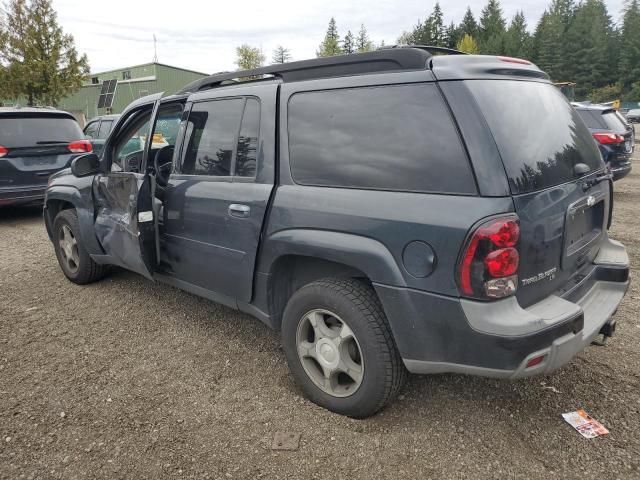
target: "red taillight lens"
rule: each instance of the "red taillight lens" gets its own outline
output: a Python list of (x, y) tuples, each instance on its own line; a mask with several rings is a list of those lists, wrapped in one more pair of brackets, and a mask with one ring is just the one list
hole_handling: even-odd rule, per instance
[(484, 260), (487, 272), (492, 278), (500, 278), (510, 276), (516, 273), (519, 263), (519, 252), (514, 248), (503, 248), (489, 253)]
[(504, 218), (494, 219), (480, 225), (473, 233), (467, 243), (460, 262), (459, 271), (459, 286), (464, 295), (476, 298), (500, 298), (514, 293), (517, 287), (517, 273), (519, 262), (519, 254), (517, 248), (520, 236), (519, 220), (514, 216)]
[(69, 143), (67, 147), (70, 152), (75, 153), (88, 153), (92, 152), (92, 144), (87, 140), (80, 140)]
[(624, 142), (624, 137), (621, 135), (609, 133), (594, 133), (593, 136), (599, 143), (604, 145), (611, 144), (618, 144)]
[(5, 147), (0, 145), (0, 158), (1, 158), (8, 154), (9, 150)]

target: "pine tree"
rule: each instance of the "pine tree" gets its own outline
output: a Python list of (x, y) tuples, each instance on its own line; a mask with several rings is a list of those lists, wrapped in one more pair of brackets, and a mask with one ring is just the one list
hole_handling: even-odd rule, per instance
[(544, 12), (536, 27), (532, 42), (532, 53), (533, 61), (555, 81), (571, 81), (568, 71), (569, 63), (567, 55), (575, 46), (567, 43), (567, 32), (575, 13), (575, 5), (573, 0), (553, 0), (549, 9)]
[(473, 14), (470, 7), (467, 7), (467, 9), (460, 25), (459, 26), (460, 34), (461, 38), (466, 34), (472, 37), (476, 37), (478, 33), (478, 25)]
[(355, 46), (358, 53), (367, 52), (373, 50), (374, 46), (372, 41), (370, 40), (366, 29), (363, 23), (356, 38), (355, 42)]
[(288, 49), (280, 45), (273, 51), (272, 60), (273, 64), (280, 64), (285, 63), (291, 60), (291, 55), (289, 49)]
[(617, 79), (617, 63), (616, 50), (611, 48), (617, 40), (612, 21), (602, 0), (586, 0), (575, 9), (575, 16), (566, 32), (566, 42), (573, 47), (565, 53), (567, 60), (564, 70), (571, 80), (576, 82), (576, 94), (577, 98), (583, 98), (594, 89), (615, 83)]
[(44, 104), (56, 106), (61, 99), (79, 88), (89, 72), (87, 55), (78, 55), (72, 36), (64, 33), (57, 21), (57, 15), (53, 8), (50, 0), (13, 0), (6, 5), (4, 27), (0, 33), (0, 62), (3, 87), (3, 94), (13, 97), (26, 96), (30, 105)]
[(474, 38), (468, 34), (464, 34), (461, 40), (457, 43), (456, 48), (458, 50), (470, 54), (477, 54), (479, 50), (476, 42)]
[(505, 28), (506, 22), (503, 16), (502, 9), (498, 0), (488, 0), (487, 4), (483, 9), (481, 13), (479, 25), (479, 45), (481, 53), (486, 54), (504, 54), (504, 44)]
[(236, 55), (237, 57), (235, 62), (238, 67), (238, 70), (250, 70), (262, 67), (265, 61), (265, 57), (259, 48), (251, 46), (247, 44), (244, 44), (236, 48)]
[(640, 8), (638, 0), (631, 0), (627, 6), (624, 14), (620, 42), (620, 60), (619, 65), (620, 79), (625, 90), (632, 88), (633, 83), (640, 80)]
[(445, 37), (445, 31), (443, 13), (439, 3), (437, 1), (430, 16), (431, 31), (432, 41), (431, 45), (435, 46), (444, 47), (446, 38)]
[(526, 59), (531, 58), (531, 38), (527, 30), (527, 25), (524, 13), (521, 11), (516, 13), (511, 22), (509, 27), (506, 32), (504, 40), (504, 50), (505, 54), (514, 57)]
[(331, 17), (325, 37), (318, 49), (317, 54), (318, 57), (327, 57), (332, 56), (339, 55), (343, 52), (340, 47), (340, 40), (335, 20), (333, 17)]
[(460, 31), (458, 27), (452, 22), (445, 30), (445, 36), (443, 46), (447, 48), (455, 49), (462, 36)]
[(352, 54), (356, 52), (356, 49), (352, 32), (349, 30), (345, 36), (344, 38), (342, 50), (344, 54)]

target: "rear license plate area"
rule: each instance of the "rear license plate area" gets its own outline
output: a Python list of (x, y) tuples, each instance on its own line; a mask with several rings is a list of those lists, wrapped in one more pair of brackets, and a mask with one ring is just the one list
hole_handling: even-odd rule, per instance
[(565, 234), (565, 247), (566, 256), (570, 257), (582, 251), (590, 245), (593, 241), (599, 237), (602, 232), (604, 218), (605, 204), (604, 199), (601, 199), (594, 204), (589, 205), (587, 201), (572, 205), (569, 209), (566, 217)]

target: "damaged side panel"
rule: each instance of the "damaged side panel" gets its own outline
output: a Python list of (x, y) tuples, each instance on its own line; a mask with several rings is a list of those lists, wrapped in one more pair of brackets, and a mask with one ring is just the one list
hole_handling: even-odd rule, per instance
[(153, 176), (134, 173), (113, 173), (97, 176), (94, 182), (94, 196), (96, 204), (95, 233), (106, 253), (112, 257), (113, 263), (152, 279), (155, 262), (155, 216), (152, 209)]

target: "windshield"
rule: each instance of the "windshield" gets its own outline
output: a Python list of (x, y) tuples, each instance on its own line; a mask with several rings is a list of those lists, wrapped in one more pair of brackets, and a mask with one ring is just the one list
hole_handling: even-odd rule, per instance
[(11, 115), (11, 116), (0, 116), (0, 144), (8, 148), (31, 147), (48, 143), (67, 143), (82, 139), (85, 137), (75, 119), (58, 115), (46, 116)]
[(604, 166), (598, 147), (581, 118), (556, 88), (547, 83), (524, 81), (469, 80), (465, 82), (475, 97), (493, 134), (508, 176), (512, 193), (517, 194), (540, 190), (574, 180), (574, 166), (579, 163), (586, 164), (592, 172)]

